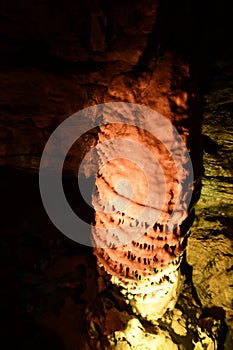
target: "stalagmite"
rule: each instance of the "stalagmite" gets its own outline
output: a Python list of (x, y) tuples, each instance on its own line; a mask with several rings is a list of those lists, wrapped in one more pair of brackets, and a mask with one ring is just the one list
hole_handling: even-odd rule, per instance
[[(183, 241), (192, 223), (193, 217), (193, 209), (192, 190), (197, 188), (198, 179), (193, 176), (192, 163), (186, 146), (190, 137), (190, 129), (183, 133), (182, 137), (177, 133), (170, 120), (145, 107), (123, 102), (104, 104), (101, 110), (102, 119), (98, 134), (97, 153), (98, 170), (95, 182), (96, 190), (92, 198), (95, 214), (95, 224), (92, 230), (92, 237), (99, 273), (98, 284), (101, 302), (98, 310), (87, 311), (87, 319), (91, 325), (95, 324), (109, 340), (116, 330), (113, 325), (108, 329), (107, 315), (101, 319), (98, 314), (103, 307), (103, 313), (108, 312), (105, 308), (106, 296), (118, 305), (122, 303), (129, 307), (133, 315), (155, 324), (158, 318), (162, 317), (166, 311), (174, 308), (182, 285), (182, 278), (180, 270), (180, 265), (184, 248)], [(153, 121), (153, 113), (156, 117)]]
[[(109, 120), (109, 115), (126, 113), (132, 125), (126, 125), (119, 123), (101, 126), (98, 136), (99, 142), (97, 146), (100, 168), (96, 178), (97, 198), (93, 198), (95, 213), (95, 226), (93, 230), (93, 239), (96, 246), (95, 252), (99, 266), (105, 270), (112, 283), (122, 288), (122, 293), (126, 293), (135, 312), (148, 320), (152, 321), (161, 316), (169, 308), (173, 307), (177, 299), (180, 282), (180, 273), (178, 269), (181, 259), (183, 235), (180, 228), (182, 223), (188, 214), (184, 204), (185, 197), (190, 190), (185, 182), (193, 170), (188, 168), (181, 179), (178, 172), (177, 165), (167, 149), (169, 142), (173, 142), (173, 153), (180, 153), (179, 158), (180, 166), (187, 161), (181, 145), (175, 140), (167, 140), (167, 146), (146, 130), (133, 126), (139, 122), (135, 118), (140, 118), (141, 125), (146, 124), (147, 115), (134, 116), (134, 105), (128, 104), (111, 104), (103, 109), (104, 120)], [(168, 124), (155, 127), (162, 130), (163, 135), (169, 134)], [(145, 106), (141, 113), (149, 113)], [(187, 187), (181, 191), (182, 184)], [(153, 118), (149, 116), (149, 120), (153, 123)], [(170, 220), (173, 212), (174, 219)], [(100, 204), (100, 199), (105, 202)]]

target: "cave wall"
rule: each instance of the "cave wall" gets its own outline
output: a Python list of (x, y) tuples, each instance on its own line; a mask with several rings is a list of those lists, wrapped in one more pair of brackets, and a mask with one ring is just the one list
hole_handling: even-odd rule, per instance
[[(19, 275), (17, 286), (17, 324), (19, 340), (26, 347), (35, 346), (39, 348), (43, 346), (58, 348), (85, 348), (85, 341), (81, 346), (80, 339), (85, 332), (82, 322), (86, 300), (91, 301), (90, 289), (95, 290), (94, 283), (87, 273), (95, 275), (95, 262), (90, 252), (67, 241), (49, 222), (40, 202), (37, 181), (37, 173), (42, 151), (47, 140), (59, 123), (78, 110), (98, 103), (122, 100), (144, 104), (172, 119), (181, 132), (184, 124), (180, 116), (185, 114), (184, 110), (188, 105), (192, 127), (197, 127), (198, 137), (190, 140), (196, 178), (202, 174), (199, 125), (203, 102), (201, 93), (209, 86), (219, 65), (213, 64), (221, 54), (223, 58), (230, 54), (231, 47), (229, 38), (231, 18), (231, 12), (226, 2), (170, 1), (126, 1), (121, 4), (116, 1), (88, 1), (79, 3), (72, 1), (20, 1), (2, 2), (1, 11), (0, 103), (1, 107), (0, 128), (1, 147), (0, 154), (2, 195), (5, 203), (2, 226), (3, 274), (5, 283), (3, 300), (9, 300), (2, 308), (5, 316), (5, 337), (9, 334), (11, 314), (15, 318), (11, 303), (14, 298), (12, 283), (14, 264), (18, 265)], [(75, 171), (76, 149), (67, 164), (67, 170)], [(190, 265), (196, 264), (193, 255), (189, 256)], [(77, 329), (76, 324), (80, 326), (79, 337), (75, 336)], [(190, 97), (187, 102), (184, 97), (187, 91)], [(198, 285), (198, 270), (195, 281)], [(83, 304), (76, 301), (81, 297)], [(28, 329), (31, 333), (27, 339)]]
[[(174, 83), (184, 78), (182, 62), (191, 63), (191, 76), (199, 81), (199, 91), (209, 78), (208, 65), (214, 56), (228, 41), (222, 33), (228, 33), (230, 13), (224, 3), (198, 2), (180, 0), (171, 4), (167, 1), (147, 1), (141, 4), (137, 1), (125, 1), (120, 7), (118, 1), (88, 1), (77, 4), (72, 1), (65, 2), (41, 1), (3, 2), (1, 14), (1, 108), (1, 164), (11, 164), (18, 167), (37, 170), (43, 147), (50, 134), (60, 122), (76, 111), (93, 104), (110, 101), (124, 100), (148, 105), (165, 115), (178, 114), (179, 107), (174, 100), (178, 96), (182, 99), (182, 81), (179, 87)], [(191, 107), (196, 116), (201, 113), (194, 97)], [(164, 89), (170, 96), (166, 103), (161, 96)], [(173, 76), (173, 85), (166, 86), (169, 73)], [(196, 95), (195, 86), (190, 86), (185, 82), (185, 89), (190, 88)], [(162, 71), (169, 63), (171, 72)], [(193, 161), (201, 156), (199, 151), (193, 158)], [(154, 70), (155, 65), (162, 66)], [(157, 76), (152, 77), (153, 70)]]

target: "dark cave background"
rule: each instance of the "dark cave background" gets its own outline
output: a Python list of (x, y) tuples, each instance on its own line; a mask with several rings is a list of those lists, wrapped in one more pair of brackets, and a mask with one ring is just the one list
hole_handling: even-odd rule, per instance
[[(77, 111), (81, 102), (76, 100), (77, 93), (72, 97), (72, 92), (75, 85), (75, 74), (101, 71), (101, 50), (107, 50), (114, 46), (115, 36), (120, 36), (122, 31), (116, 32), (116, 22), (121, 20), (121, 13), (114, 10), (122, 7), (128, 13), (133, 13), (135, 24), (144, 17), (143, 8), (138, 1), (72, 1), (48, 1), (6, 0), (1, 2), (0, 13), (1, 52), (0, 63), (1, 151), (0, 155), (1, 217), (0, 253), (1, 265), (1, 287), (0, 312), (3, 322), (1, 328), (1, 342), (6, 344), (3, 349), (10, 349), (12, 341), (17, 341), (17, 347), (21, 349), (85, 349), (85, 336), (84, 311), (87, 297), (91, 300), (96, 292), (95, 281), (95, 261), (90, 249), (68, 240), (55, 228), (46, 215), (39, 195), (37, 166), (45, 141), (61, 120)], [(139, 61), (136, 70), (145, 69), (148, 61), (161, 46), (183, 55), (190, 61), (201, 98), (206, 92), (219, 86), (228, 86), (233, 76), (232, 60), (233, 56), (232, 33), (232, 3), (226, 0), (220, 1), (165, 0), (161, 3), (155, 28), (146, 36), (150, 45)], [(107, 23), (105, 49), (100, 45), (96, 52), (91, 45), (91, 12), (103, 9), (112, 16), (116, 13), (115, 21)], [(208, 153), (218, 149), (218, 145), (207, 136), (203, 136), (203, 149)], [(72, 198), (76, 196), (74, 179), (67, 177), (67, 190)], [(50, 79), (55, 93), (49, 95), (47, 83)], [(33, 118), (33, 114), (36, 109), (43, 118)], [(60, 95), (56, 90), (56, 86), (60, 83)], [(48, 110), (51, 115), (46, 123)], [(224, 70), (227, 65), (228, 75)], [(43, 78), (47, 73), (48, 79)]]

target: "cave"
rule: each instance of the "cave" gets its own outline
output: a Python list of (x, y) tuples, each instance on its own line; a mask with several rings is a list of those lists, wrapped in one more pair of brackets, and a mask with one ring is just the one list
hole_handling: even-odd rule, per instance
[[(106, 350), (111, 349), (231, 350), (233, 346), (233, 209), (232, 205), (233, 83), (231, 24), (233, 13), (232, 4), (226, 1), (174, 0), (127, 0), (47, 1), (3, 1), (0, 7), (1, 48), (0, 63), (0, 114), (0, 166), (2, 210), (1, 249), (1, 340), (11, 348), (16, 340), (20, 349)], [(60, 198), (56, 180), (63, 192)], [(62, 206), (61, 198), (65, 199), (67, 205)]]

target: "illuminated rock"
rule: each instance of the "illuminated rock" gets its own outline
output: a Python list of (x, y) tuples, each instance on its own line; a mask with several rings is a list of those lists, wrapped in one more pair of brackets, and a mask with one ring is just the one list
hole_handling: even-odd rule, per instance
[[(187, 161), (183, 147), (187, 144), (188, 132), (183, 135), (183, 140), (187, 143), (181, 144), (168, 137), (166, 143), (163, 143), (146, 130), (132, 126), (137, 123), (133, 117), (132, 105), (127, 105), (131, 118), (131, 125), (119, 124), (103, 124), (108, 122), (108, 116), (116, 112), (107, 105), (103, 112), (103, 123), (98, 134), (97, 152), (99, 159), (99, 171), (96, 177), (96, 193), (93, 197), (93, 203), (95, 211), (95, 227), (93, 227), (93, 242), (96, 247), (94, 251), (101, 276), (99, 287), (102, 292), (107, 286), (116, 285), (119, 290), (119, 295), (124, 296), (132, 308), (133, 312), (154, 323), (168, 309), (172, 309), (176, 303), (182, 283), (182, 279), (179, 268), (183, 252), (182, 242), (191, 224), (192, 218), (189, 214), (187, 201), (188, 193), (195, 182), (187, 183), (187, 179), (191, 176), (192, 168), (185, 168)], [(173, 151), (169, 153), (168, 146), (169, 142), (173, 144)], [(174, 154), (178, 154), (179, 161), (173, 159)], [(163, 134), (169, 134), (169, 130), (163, 130)], [(118, 111), (119, 115), (124, 115), (124, 111)], [(146, 155), (145, 148), (152, 157)], [(128, 140), (135, 142), (130, 146)], [(143, 126), (143, 114), (141, 117)]]

